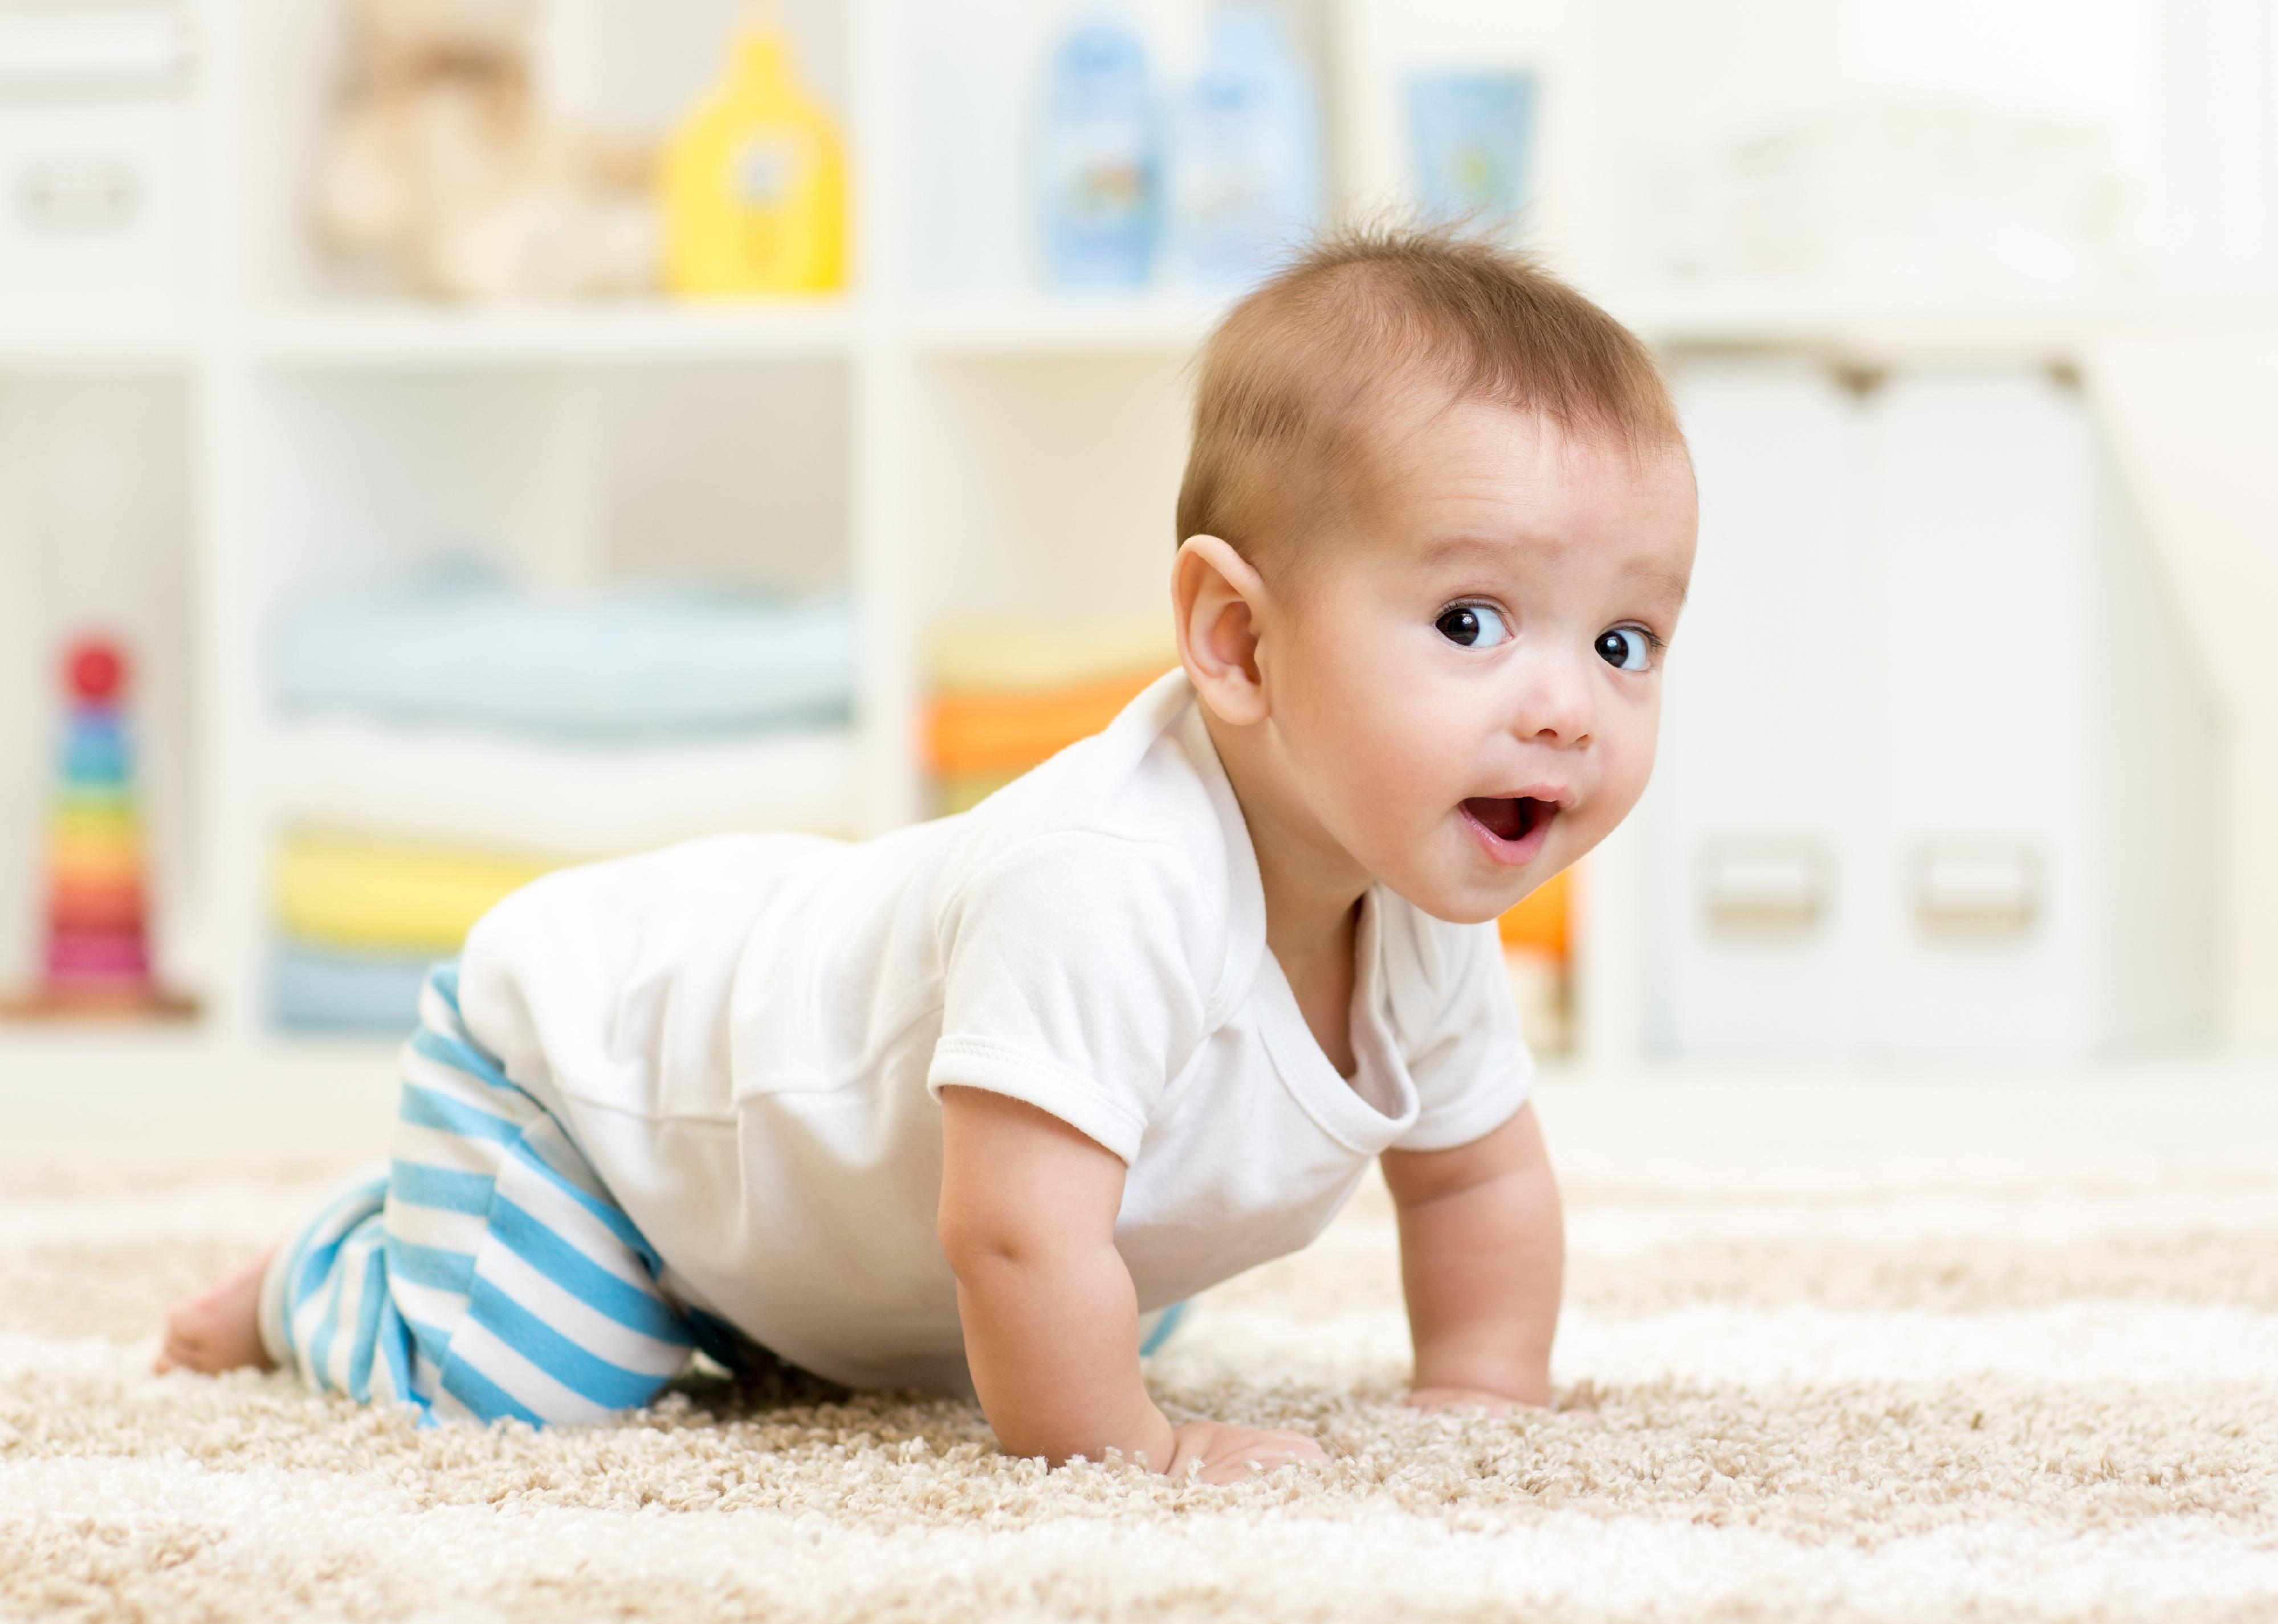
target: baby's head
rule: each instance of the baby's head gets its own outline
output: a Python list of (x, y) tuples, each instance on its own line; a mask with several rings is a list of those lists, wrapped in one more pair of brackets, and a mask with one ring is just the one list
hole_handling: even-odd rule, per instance
[(1324, 876), (1381, 882), (1434, 916), (1467, 922), (1492, 918), (1597, 843), (1634, 805), (1651, 772), (1659, 714), (1662, 660), (1686, 593), (1696, 533), (1693, 478), (1672, 401), (1646, 347), (1601, 309), (1517, 255), (1447, 234), (1374, 234), (1328, 241), (1245, 299), (1218, 328), (1201, 358), (1191, 453), (1177, 511), (1181, 545), (1173, 580), (1182, 657), (1257, 832), (1301, 849), (1286, 855)]

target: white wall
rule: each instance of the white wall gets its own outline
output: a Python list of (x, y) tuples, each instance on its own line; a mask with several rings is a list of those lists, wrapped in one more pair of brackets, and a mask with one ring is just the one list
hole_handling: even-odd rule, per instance
[(2278, 664), (2267, 651), (2267, 629), (2278, 620), (2278, 485), (2270, 470), (2278, 455), (2278, 321), (2259, 327), (2235, 323), (2111, 337), (2091, 353), (2091, 385), (2127, 485), (2171, 579), (2197, 653), (2221, 708), (2221, 747), (2218, 755), (2221, 1005), (2226, 1036), (2256, 1045), (2278, 1044)]

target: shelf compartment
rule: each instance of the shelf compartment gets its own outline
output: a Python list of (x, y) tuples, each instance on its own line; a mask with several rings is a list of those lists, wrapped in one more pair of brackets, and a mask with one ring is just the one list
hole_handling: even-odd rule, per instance
[(1050, 621), (1167, 610), (1176, 497), (1185, 460), (1188, 410), (1184, 351), (1164, 346), (1118, 353), (958, 355), (929, 361), (917, 369), (917, 408), (934, 427), (914, 448), (911, 468), (914, 513), (923, 515), (924, 535), (913, 540), (908, 562), (921, 629), (952, 621), (1010, 618)]
[(743, 365), (637, 362), (628, 355), (620, 364), (539, 362), (535, 356), (380, 370), (331, 364), (271, 373), (255, 392), (254, 429), (271, 448), (251, 483), (268, 605), (329, 579), (365, 579), (443, 553), (479, 555), (534, 585), (569, 589), (615, 579), (706, 578), (796, 591), (842, 583), (846, 573), (849, 366), (829, 357), (776, 358)]
[(134, 814), (152, 964), (159, 987), (169, 992), (200, 990), (210, 956), (199, 911), (195, 811), (199, 774), (192, 755), (198, 715), (191, 660), (196, 633), (188, 611), (190, 408), (183, 380), (164, 371), (0, 377), (0, 993), (27, 993), (39, 979), (50, 810), (54, 795), (63, 650), (76, 637), (90, 633), (118, 638), (130, 661), (125, 709), (134, 759)]

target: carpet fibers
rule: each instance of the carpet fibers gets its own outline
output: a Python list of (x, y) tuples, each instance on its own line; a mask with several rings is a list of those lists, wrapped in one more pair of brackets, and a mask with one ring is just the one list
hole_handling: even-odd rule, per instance
[(1846, 1180), (1569, 1172), (1572, 1262), (1553, 1409), (1504, 1419), (1415, 1414), (1396, 1406), (1406, 1353), (1388, 1204), (1372, 1186), (1317, 1247), (1210, 1294), (1150, 1374), (1166, 1409), (1311, 1430), (1334, 1460), (1219, 1491), (1110, 1466), (1054, 1472), (996, 1454), (978, 1412), (958, 1403), (834, 1392), (794, 1376), (738, 1390), (693, 1383), (622, 1424), (562, 1430), (432, 1429), (305, 1393), (281, 1376), (147, 1376), (159, 1309), (277, 1231), (330, 1168), (213, 1164), (119, 1171), (50, 1169), (0, 1184), (0, 1618), (113, 1620), (2278, 1620), (2278, 1169), (1985, 1171)]

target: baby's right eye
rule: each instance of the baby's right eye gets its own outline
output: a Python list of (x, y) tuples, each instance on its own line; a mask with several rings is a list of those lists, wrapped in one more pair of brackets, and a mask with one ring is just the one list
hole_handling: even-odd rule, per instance
[(1435, 627), (1449, 641), (1467, 648), (1492, 647), (1508, 640), (1512, 633), (1502, 613), (1490, 606), (1477, 604), (1460, 604), (1443, 610), (1435, 620)]

